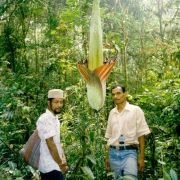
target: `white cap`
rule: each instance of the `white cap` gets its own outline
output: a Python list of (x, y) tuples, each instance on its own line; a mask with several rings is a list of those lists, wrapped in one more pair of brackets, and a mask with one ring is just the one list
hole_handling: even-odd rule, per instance
[(64, 98), (63, 94), (63, 90), (59, 89), (52, 89), (48, 91), (48, 98)]

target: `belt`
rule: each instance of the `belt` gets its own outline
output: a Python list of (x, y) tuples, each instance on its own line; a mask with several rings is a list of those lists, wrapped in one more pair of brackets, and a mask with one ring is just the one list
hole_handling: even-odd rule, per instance
[(111, 148), (119, 150), (134, 150), (132, 149), (138, 150), (138, 147), (135, 143), (134, 145), (130, 145), (118, 146), (114, 146), (110, 145), (110, 149)]

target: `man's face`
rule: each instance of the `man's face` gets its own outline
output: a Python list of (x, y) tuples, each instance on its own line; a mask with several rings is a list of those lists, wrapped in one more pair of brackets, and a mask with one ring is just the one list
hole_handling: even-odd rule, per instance
[(121, 87), (117, 87), (113, 89), (112, 90), (112, 98), (114, 101), (116, 105), (124, 103), (126, 101), (127, 93), (122, 91), (122, 88)]
[(49, 109), (55, 114), (59, 114), (60, 112), (60, 110), (63, 106), (63, 99), (61, 98), (56, 98), (52, 99), (50, 102), (49, 100), (48, 106), (49, 104)]

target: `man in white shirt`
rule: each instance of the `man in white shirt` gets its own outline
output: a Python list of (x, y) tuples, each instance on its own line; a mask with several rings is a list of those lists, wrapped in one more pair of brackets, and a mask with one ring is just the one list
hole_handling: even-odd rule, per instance
[[(138, 172), (142, 172), (144, 168), (144, 141), (145, 135), (149, 134), (150, 132), (149, 128), (145, 120), (144, 114), (140, 107), (133, 105), (129, 104), (126, 100), (128, 94), (127, 93), (123, 85), (115, 85), (112, 89), (112, 97), (116, 105), (116, 107), (111, 110), (109, 115), (107, 127), (105, 136), (108, 142), (107, 144), (107, 148), (109, 151), (109, 160), (106, 156), (106, 168), (109, 169), (109, 163), (111, 169), (114, 173), (116, 179), (120, 179), (122, 176), (124, 180), (129, 178), (137, 180)], [(137, 152), (139, 152), (138, 154), (137, 156)], [(139, 151), (138, 149), (139, 146)]]
[(39, 169), (41, 177), (42, 180), (64, 180), (63, 173), (66, 172), (68, 169), (65, 156), (61, 145), (60, 138), (60, 122), (59, 122), (57, 114), (59, 114), (60, 110), (63, 106), (63, 91), (60, 89), (53, 89), (48, 91), (48, 107), (45, 113), (42, 114), (39, 118), (36, 124), (37, 126), (38, 134), (41, 140), (40, 148), (40, 152)]

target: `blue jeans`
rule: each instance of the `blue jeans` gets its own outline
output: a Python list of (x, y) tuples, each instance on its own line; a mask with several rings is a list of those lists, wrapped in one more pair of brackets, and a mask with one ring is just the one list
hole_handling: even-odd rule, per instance
[(116, 180), (122, 179), (137, 180), (137, 151), (135, 150), (119, 150), (110, 148), (109, 154), (110, 164), (111, 169), (114, 173), (115, 177)]

